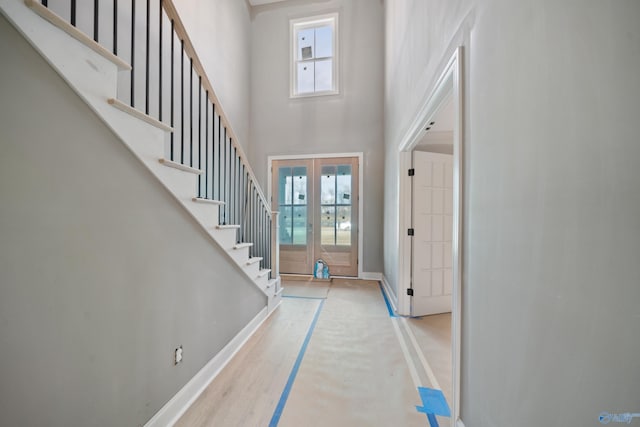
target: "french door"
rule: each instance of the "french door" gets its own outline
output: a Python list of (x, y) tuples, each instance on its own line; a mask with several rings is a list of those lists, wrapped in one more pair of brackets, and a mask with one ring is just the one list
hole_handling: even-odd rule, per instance
[(340, 158), (303, 159), (297, 160), (273, 160), (272, 202), (274, 210), (279, 211), (280, 243), (280, 273), (312, 274), (315, 261), (320, 258), (328, 264), (332, 275), (345, 276), (358, 276), (358, 158)]

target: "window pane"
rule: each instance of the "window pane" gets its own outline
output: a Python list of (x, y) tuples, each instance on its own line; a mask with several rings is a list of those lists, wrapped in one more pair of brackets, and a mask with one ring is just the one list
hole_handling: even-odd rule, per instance
[(292, 237), (293, 233), (292, 226), (292, 207), (280, 207), (280, 214), (279, 218), (280, 226), (280, 244), (292, 244)]
[(333, 90), (332, 69), (333, 65), (333, 61), (329, 59), (330, 60), (315, 61), (315, 91), (318, 92), (325, 91), (329, 91)]
[(335, 166), (323, 166), (321, 173), (321, 204), (335, 204), (335, 176), (336, 170)]
[(351, 221), (351, 206), (340, 206), (336, 208), (337, 210), (337, 233), (337, 239), (336, 244), (339, 245), (347, 246), (351, 245), (351, 228), (352, 230)]
[(293, 171), (293, 204), (298, 205), (307, 205), (307, 176), (306, 167), (294, 167), (292, 173)]
[(349, 165), (338, 165), (337, 186), (338, 193), (337, 200), (337, 204), (351, 204), (351, 183), (352, 185), (351, 166)]
[(293, 244), (298, 244), (305, 245), (307, 240), (307, 206), (299, 206), (293, 208), (293, 212), (294, 216), (293, 221)]
[(306, 62), (304, 63), (297, 63), (297, 93), (314, 93), (314, 62)]
[(287, 204), (291, 204), (292, 185), (291, 174), (291, 168), (284, 167), (279, 169), (279, 186), (278, 191), (279, 195), (278, 200), (279, 205)]
[(298, 30), (297, 35), (298, 47), (297, 60), (309, 59), (313, 59), (314, 39), (314, 28), (310, 28), (308, 29)]
[(335, 245), (335, 206), (322, 206), (321, 217), (321, 245)]
[(329, 57), (333, 57), (332, 29), (331, 26), (323, 26), (315, 29), (315, 58)]

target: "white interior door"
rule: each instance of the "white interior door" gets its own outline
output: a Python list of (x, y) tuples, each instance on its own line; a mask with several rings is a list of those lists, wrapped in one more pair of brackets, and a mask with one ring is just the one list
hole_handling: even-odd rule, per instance
[(411, 308), (411, 316), (420, 316), (450, 312), (453, 280), (452, 272), (453, 198), (453, 156), (449, 155), (414, 151), (413, 156), (413, 166), (415, 171), (412, 188), (412, 218), (414, 233), (412, 241), (412, 284), (413, 294)]

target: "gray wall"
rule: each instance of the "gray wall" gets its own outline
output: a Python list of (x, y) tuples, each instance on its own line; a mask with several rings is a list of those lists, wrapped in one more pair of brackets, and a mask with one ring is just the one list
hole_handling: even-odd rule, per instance
[(385, 272), (392, 282), (397, 277), (396, 228), (397, 145), (417, 109), (417, 101), (429, 88), (452, 51), (449, 42), (466, 44), (466, 170), (463, 314), (462, 417), (467, 427), (512, 426), (597, 426), (599, 412), (637, 412), (640, 392), (640, 284), (640, 185), (638, 122), (640, 107), (640, 3), (633, 0), (607, 1), (455, 1), (451, 2), (387, 0), (386, 118), (385, 237)]
[[(251, 163), (263, 188), (267, 189), (267, 156), (272, 155), (287, 155), (356, 152), (364, 152), (364, 207), (363, 218), (364, 258), (363, 271), (378, 272), (382, 271), (383, 173), (383, 6), (379, 0), (332, 0), (313, 2), (304, 1), (288, 5), (276, 4), (254, 8), (252, 27), (252, 60)], [(289, 99), (289, 19), (338, 10), (339, 14), (341, 85), (341, 95), (298, 99)]]
[[(143, 424), (266, 305), (266, 297), (236, 269), (186, 212), (25, 41), (0, 16), (1, 96), (0, 105), (0, 337), (0, 426), (133, 426)], [(185, 362), (173, 367), (173, 349), (183, 344)]]
[(211, 1), (173, 0), (176, 8), (184, 24), (195, 47), (222, 106), (240, 143), (246, 152), (250, 151), (249, 121), (250, 115), (251, 35), (250, 7), (245, 0), (221, 0)]

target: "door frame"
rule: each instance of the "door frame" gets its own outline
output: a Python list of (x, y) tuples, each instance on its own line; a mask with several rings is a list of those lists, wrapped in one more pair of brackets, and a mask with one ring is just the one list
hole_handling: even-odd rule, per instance
[(453, 146), (453, 203), (452, 272), (453, 277), (451, 334), (452, 352), (452, 426), (460, 422), (461, 327), (462, 313), (461, 309), (463, 285), (462, 273), (464, 233), (463, 222), (464, 180), (465, 176), (464, 157), (464, 130), (463, 46), (458, 46), (437, 80), (431, 93), (427, 96), (399, 147), (399, 199), (398, 214), (399, 232), (398, 259), (398, 289), (397, 302), (398, 314), (410, 316), (411, 298), (404, 290), (410, 288), (412, 247), (407, 231), (411, 226), (412, 195), (411, 179), (406, 171), (411, 168), (412, 152), (423, 136), (424, 132), (439, 110), (448, 100), (452, 98), (454, 113)]
[(274, 160), (300, 160), (333, 158), (354, 157), (358, 159), (358, 213), (357, 217), (358, 221), (358, 273), (357, 277), (362, 279), (363, 273), (363, 220), (364, 191), (363, 168), (363, 152), (354, 152), (350, 153), (337, 153), (315, 154), (287, 155), (272, 155), (267, 158), (268, 161), (267, 194), (268, 199), (273, 206), (272, 197), (272, 184), (273, 172), (272, 168)]

